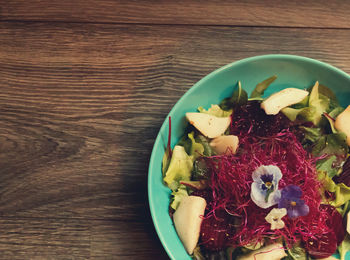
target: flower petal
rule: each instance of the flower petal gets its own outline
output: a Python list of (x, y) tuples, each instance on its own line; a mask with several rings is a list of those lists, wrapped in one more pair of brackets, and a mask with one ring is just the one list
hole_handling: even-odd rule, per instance
[(297, 206), (296, 209), (298, 211), (298, 215), (301, 216), (306, 216), (309, 212), (309, 206), (304, 203), (304, 204)]
[(288, 217), (293, 218), (297, 218), (299, 216), (299, 212), (297, 208), (295, 207), (290, 207), (288, 210)]
[(271, 230), (281, 229), (285, 227), (285, 225), (284, 221), (280, 220), (276, 221), (275, 220), (272, 224), (271, 222)]
[[(265, 196), (262, 196), (261, 193), (254, 188), (253, 187), (255, 186), (253, 182), (251, 192), (251, 198), (254, 203), (258, 206), (262, 208), (268, 208), (272, 206), (277, 204), (280, 196), (280, 192), (279, 191), (275, 191), (271, 193), (269, 197), (267, 203), (265, 200)], [(252, 191), (256, 190), (255, 191), (255, 192)]]
[(271, 230), (280, 229), (284, 227), (285, 225), (285, 223), (280, 219), (283, 217), (287, 214), (287, 210), (284, 208), (280, 209), (276, 208), (273, 208), (265, 218), (266, 221), (271, 224)]
[(289, 185), (285, 187), (284, 187), (282, 191), (282, 197), (285, 198), (291, 198), (289, 199), (300, 198), (302, 195), (302, 191), (300, 187), (295, 185)]
[(273, 165), (263, 165), (259, 167), (253, 172), (252, 177), (255, 182), (257, 182), (261, 181), (261, 176), (264, 175), (273, 175), (273, 180), (277, 182), (277, 184), (282, 177), (282, 174), (280, 170), (277, 166)]

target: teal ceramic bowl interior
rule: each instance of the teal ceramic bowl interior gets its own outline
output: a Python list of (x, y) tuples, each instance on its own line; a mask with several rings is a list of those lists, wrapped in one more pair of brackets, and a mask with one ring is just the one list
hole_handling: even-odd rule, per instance
[[(225, 66), (211, 73), (199, 81), (190, 89), (183, 96), (172, 109), (163, 124), (156, 139), (153, 149), (149, 165), (148, 186), (149, 203), (152, 217), (158, 236), (170, 258), (178, 260), (191, 259), (187, 254), (181, 242), (178, 237), (168, 212), (168, 208), (170, 199), (170, 191), (162, 182), (162, 177), (161, 168), (163, 156), (167, 142), (168, 134), (168, 117), (171, 116), (172, 120), (172, 148), (183, 134), (185, 124), (185, 113), (195, 111), (200, 105), (207, 109), (212, 104), (217, 104), (224, 98), (230, 96), (237, 81), (240, 80), (244, 89), (250, 94), (256, 85), (256, 84), (273, 75), (278, 75), (277, 80), (271, 85), (265, 95), (267, 95), (287, 87), (306, 88), (313, 85), (316, 80), (332, 89), (336, 94), (341, 104), (345, 107), (350, 104), (350, 76), (344, 72), (328, 64), (312, 59), (298, 56), (288, 55), (266, 55), (248, 58), (238, 61)], [(349, 251), (347, 257), (350, 257)]]

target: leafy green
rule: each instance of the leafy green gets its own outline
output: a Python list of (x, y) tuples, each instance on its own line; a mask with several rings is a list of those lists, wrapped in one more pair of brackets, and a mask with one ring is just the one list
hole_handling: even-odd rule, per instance
[(319, 172), (319, 178), (322, 182), (323, 184), (323, 188), (327, 191), (334, 193), (335, 193), (335, 200), (331, 201), (330, 204), (336, 208), (341, 206), (350, 200), (350, 187), (347, 186), (343, 183), (336, 184), (325, 172)]
[(204, 148), (202, 144), (197, 142), (196, 141), (194, 137), (194, 132), (192, 132), (188, 134), (188, 138), (191, 140), (191, 144), (190, 155), (193, 159), (194, 160), (199, 157), (204, 153)]
[(309, 103), (309, 95), (305, 97), (302, 101), (291, 106), (293, 108), (298, 109), (307, 107)]
[(346, 141), (346, 134), (342, 133), (334, 133), (332, 134), (324, 135), (320, 137), (313, 148), (312, 153), (314, 156), (329, 155), (336, 155), (338, 160), (337, 159), (337, 164), (340, 164), (345, 161), (346, 158), (348, 153), (348, 147)]
[(193, 253), (192, 258), (194, 260), (205, 260), (205, 257), (203, 255), (199, 246), (198, 246), (194, 249)]
[(241, 84), (241, 83), (239, 80), (237, 89), (234, 91), (232, 97), (228, 98), (225, 98), (219, 105), (223, 110), (228, 111), (235, 108), (246, 104), (248, 100), (248, 95), (246, 91), (242, 89)]
[(341, 173), (343, 163), (344, 163), (347, 157), (348, 151), (348, 147), (346, 141), (346, 135), (343, 133), (335, 133), (321, 136), (315, 143), (312, 149), (312, 153), (315, 157), (322, 156), (326, 156), (325, 158), (316, 162), (317, 168), (319, 171), (323, 171), (327, 172), (328, 176), (332, 178), (333, 177)]
[(218, 117), (229, 117), (232, 113), (232, 109), (226, 111), (220, 108), (220, 106), (216, 105), (211, 105), (211, 107), (207, 110), (206, 110), (202, 107), (198, 107), (198, 110), (199, 112), (211, 115)]
[(177, 190), (176, 191), (172, 191), (171, 196), (172, 194), (172, 201), (170, 205), (175, 211), (179, 205), (181, 201), (184, 197), (188, 196), (188, 194), (186, 186), (181, 184)]
[(330, 100), (328, 97), (319, 94), (319, 84), (317, 81), (311, 91), (309, 99), (309, 107), (313, 109), (313, 113), (312, 117), (310, 121), (314, 123), (316, 126), (320, 123), (323, 113), (326, 112), (329, 107)]
[(193, 165), (192, 174), (193, 180), (209, 179), (209, 174), (208, 169), (204, 160), (198, 159), (196, 160), (195, 160)]
[(250, 98), (257, 98), (261, 97), (264, 93), (264, 92), (269, 86), (269, 85), (277, 79), (277, 77), (275, 74), (267, 79), (257, 84), (255, 88), (251, 94)]
[(332, 132), (332, 133), (336, 133), (338, 132), (335, 128), (335, 119), (340, 113), (344, 111), (344, 108), (343, 108), (339, 106), (339, 107), (334, 108), (331, 112), (327, 113), (324, 114), (327, 119)]
[(327, 97), (331, 100), (336, 101), (334, 102), (338, 102), (336, 96), (332, 90), (324, 85), (320, 84), (319, 85), (319, 93)]
[(165, 151), (162, 161), (162, 171), (163, 177), (164, 177), (167, 170), (169, 166), (171, 157), (170, 155), (171, 153), (171, 148), (168, 146)]
[(208, 139), (204, 136), (200, 134), (198, 134), (195, 139), (197, 143), (199, 143), (203, 145), (204, 149), (203, 155), (206, 156), (212, 156), (214, 153), (213, 149), (211, 147)]
[(286, 259), (295, 260), (305, 260), (309, 259), (309, 258), (306, 252), (302, 247), (298, 246), (293, 246), (295, 247), (286, 250), (288, 255), (286, 258)]
[(179, 181), (184, 180), (190, 180), (191, 177), (191, 173), (193, 165), (193, 161), (191, 157), (187, 154), (183, 146), (176, 145), (173, 150), (173, 152), (172, 157), (164, 178), (164, 181), (170, 189), (174, 190), (178, 189), (179, 185)]
[(281, 111), (292, 121), (294, 121), (297, 119), (301, 121), (308, 122), (312, 122), (315, 126), (319, 126), (323, 117), (323, 113), (327, 112), (329, 108), (330, 100), (328, 97), (319, 93), (319, 84), (317, 81), (313, 87), (312, 87), (310, 95), (301, 102), (290, 107), (285, 108)]
[(338, 211), (342, 216), (342, 217), (346, 216), (346, 215), (350, 210), (350, 201), (348, 201), (340, 207), (336, 208)]
[(298, 108), (298, 109), (290, 107), (285, 107), (287, 108), (283, 108), (281, 111), (290, 121), (294, 121), (298, 118), (297, 117), (304, 108)]
[(320, 128), (312, 127), (310, 127), (300, 126), (300, 129), (302, 129), (304, 133), (304, 140), (309, 142), (314, 143), (322, 136), (322, 132)]
[(340, 255), (340, 259), (343, 260), (344, 260), (348, 259), (349, 258), (345, 256), (348, 255), (348, 256), (350, 255), (346, 253), (350, 250), (350, 238), (349, 234), (346, 234), (346, 236), (342, 243), (338, 246), (338, 250)]
[(338, 170), (337, 169), (333, 167), (333, 165), (337, 158), (335, 155), (333, 155), (329, 157), (321, 160), (318, 160), (316, 163), (316, 169), (320, 172), (326, 172), (330, 178), (332, 178), (338, 174)]

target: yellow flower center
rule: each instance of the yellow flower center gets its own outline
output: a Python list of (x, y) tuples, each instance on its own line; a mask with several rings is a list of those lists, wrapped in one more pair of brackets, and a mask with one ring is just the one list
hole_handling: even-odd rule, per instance
[(265, 185), (266, 187), (270, 188), (272, 185), (272, 183), (270, 182), (266, 182)]
[(295, 207), (293, 206), (296, 206), (296, 202), (295, 201), (291, 201), (290, 205), (291, 203), (291, 206)]

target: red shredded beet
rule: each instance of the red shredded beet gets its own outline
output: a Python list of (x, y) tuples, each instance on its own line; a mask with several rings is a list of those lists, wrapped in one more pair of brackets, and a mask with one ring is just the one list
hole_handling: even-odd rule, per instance
[[(333, 232), (325, 223), (319, 209), (321, 198), (319, 192), (320, 183), (316, 178), (315, 160), (305, 152), (302, 146), (293, 133), (287, 130), (270, 137), (257, 137), (251, 136), (241, 137), (239, 152), (235, 155), (214, 156), (206, 158), (207, 165), (210, 167), (211, 171), (210, 187), (212, 191), (212, 202), (210, 202), (213, 212), (224, 209), (231, 215), (238, 215), (242, 220), (242, 224), (234, 235), (228, 238), (230, 245), (241, 246), (251, 243), (251, 241), (262, 241), (265, 237), (269, 237), (273, 239), (284, 237), (290, 245), (294, 242), (306, 239), (314, 236), (318, 233)], [(283, 176), (279, 184), (280, 189), (290, 184), (298, 185), (302, 189), (303, 193), (302, 198), (311, 210), (307, 216), (301, 217), (295, 219), (285, 218), (286, 227), (282, 229), (271, 231), (269, 222), (266, 222), (265, 217), (272, 208), (266, 209), (259, 208), (256, 204), (251, 201), (250, 194), (252, 181), (252, 172), (261, 165), (276, 165), (281, 169)], [(313, 229), (317, 226), (317, 230)]]
[[(236, 110), (232, 117), (231, 133), (240, 136), (240, 146), (237, 154), (207, 157), (205, 160), (211, 174), (209, 183), (211, 194), (206, 213), (200, 232), (206, 234), (201, 236), (201, 244), (208, 249), (217, 250), (224, 246), (243, 246), (249, 244), (253, 241), (259, 242), (268, 237), (273, 240), (284, 238), (289, 246), (300, 241), (306, 243), (319, 237), (319, 241), (324, 247), (326, 239), (335, 236), (336, 231), (329, 223), (330, 216), (333, 211), (325, 210), (320, 211), (320, 205), (321, 199), (319, 189), (321, 184), (316, 177), (315, 159), (304, 150), (296, 135), (288, 129), (293, 125), (281, 114), (274, 116), (268, 116), (260, 107), (259, 102), (249, 102), (246, 106)], [(309, 207), (309, 215), (293, 219), (284, 216), (285, 228), (271, 231), (270, 224), (264, 219), (271, 209), (261, 209), (252, 201), (250, 196), (252, 180), (252, 172), (261, 165), (275, 165), (280, 168), (283, 176), (279, 183), (279, 189), (291, 184), (299, 186), (303, 193), (302, 198)], [(212, 222), (219, 211), (225, 225), (220, 225), (220, 234), (230, 234), (224, 237), (216, 235), (209, 230), (212, 226)], [(329, 244), (325, 249), (316, 249), (326, 254), (334, 250), (334, 244)], [(241, 224), (232, 231), (233, 222), (237, 222), (237, 218)], [(313, 247), (308, 247), (311, 251)]]
[(203, 219), (201, 227), (200, 235), (201, 239), (200, 243), (207, 249), (211, 251), (218, 251), (223, 249), (229, 246), (229, 239), (228, 238), (234, 236), (235, 232), (235, 217), (230, 215), (223, 209), (219, 210), (216, 210), (215, 213), (210, 215)]
[(332, 255), (333, 255), (337, 248), (336, 236), (334, 232), (328, 232), (321, 234), (317, 233), (316, 235), (312, 237), (308, 237), (305, 241), (304, 245), (306, 249), (310, 256), (317, 259), (321, 259), (326, 258)]
[(260, 108), (260, 101), (250, 101), (244, 106), (237, 108), (232, 115), (231, 126), (231, 133), (239, 136), (239, 137), (248, 135), (261, 136), (270, 136), (274, 134), (279, 133), (282, 129), (286, 129), (291, 125), (291, 121), (285, 116), (281, 112), (276, 115), (267, 115), (264, 110)]
[(320, 206), (320, 210), (326, 212), (328, 218), (326, 221), (326, 225), (333, 230), (337, 238), (337, 245), (339, 246), (344, 239), (345, 237), (345, 228), (341, 214), (333, 206), (324, 204)]
[[(237, 153), (219, 156), (203, 157), (209, 172), (209, 189), (204, 191), (197, 191), (191, 194), (203, 197), (207, 200), (207, 206), (201, 229), (201, 238), (200, 243), (205, 249), (214, 251), (230, 246), (244, 246), (254, 242), (258, 243), (267, 238), (273, 241), (284, 238), (290, 248), (296, 242), (302, 242), (311, 255), (318, 257), (334, 253), (337, 243), (344, 238), (336, 233), (340, 231), (340, 226), (335, 224), (331, 217), (335, 217), (339, 221), (339, 216), (329, 207), (320, 207), (321, 198), (319, 189), (322, 184), (318, 181), (315, 165), (316, 159), (304, 150), (299, 140), (302, 139), (295, 130), (295, 126), (281, 113), (275, 116), (268, 116), (260, 107), (260, 102), (254, 101), (243, 107), (236, 109), (232, 117), (230, 132), (239, 136), (240, 145)], [(265, 218), (272, 208), (264, 209), (258, 207), (250, 198), (253, 171), (262, 165), (275, 165), (279, 167), (283, 175), (279, 183), (279, 189), (291, 184), (299, 186), (303, 193), (302, 198), (309, 207), (309, 215), (292, 219), (286, 216), (282, 218), (286, 225), (283, 229), (271, 230), (270, 225)]]

